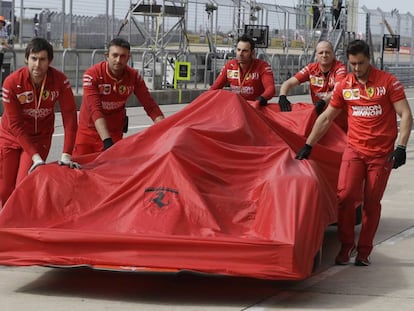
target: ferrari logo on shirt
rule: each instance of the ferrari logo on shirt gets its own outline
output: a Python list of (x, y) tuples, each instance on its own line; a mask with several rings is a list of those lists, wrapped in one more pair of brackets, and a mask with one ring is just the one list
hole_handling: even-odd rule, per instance
[(360, 99), (360, 93), (359, 89), (343, 89), (342, 93), (345, 100), (353, 100)]
[(367, 87), (366, 93), (367, 91), (367, 95), (371, 98), (374, 94), (375, 91), (373, 87), (369, 87), (368, 89)]
[(18, 100), (20, 104), (24, 104), (31, 103), (33, 100), (34, 96), (33, 91), (28, 91), (18, 94), (17, 95)]
[(42, 100), (47, 100), (49, 98), (50, 94), (51, 93), (47, 90), (44, 90), (42, 96)]
[(121, 85), (120, 87), (119, 85), (118, 91), (120, 95), (126, 94), (125, 93), (127, 89), (125, 85)]

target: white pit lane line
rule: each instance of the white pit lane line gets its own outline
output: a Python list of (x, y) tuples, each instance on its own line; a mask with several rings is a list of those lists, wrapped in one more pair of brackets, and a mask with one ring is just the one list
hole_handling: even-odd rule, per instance
[[(269, 310), (270, 307), (276, 305), (282, 301), (286, 300), (293, 297), (298, 294), (298, 292), (305, 290), (310, 287), (321, 282), (326, 279), (331, 277), (340, 272), (352, 266), (350, 263), (349, 265), (339, 266), (333, 266), (330, 268), (305, 280), (288, 291), (282, 291), (276, 295), (265, 299), (256, 305), (242, 309), (244, 311), (260, 311)], [(405, 230), (375, 245), (375, 249), (376, 248), (382, 245), (394, 245), (401, 241), (406, 239), (414, 235), (414, 226), (408, 228)], [(351, 263), (355, 257), (355, 256), (351, 258)]]

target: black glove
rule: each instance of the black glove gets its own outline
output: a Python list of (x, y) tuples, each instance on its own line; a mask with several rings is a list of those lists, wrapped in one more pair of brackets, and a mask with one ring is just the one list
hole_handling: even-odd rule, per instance
[(396, 169), (406, 163), (406, 147), (404, 146), (398, 145), (389, 158), (394, 160), (393, 168)]
[(128, 131), (129, 119), (127, 115), (126, 114), (124, 121), (123, 133), (127, 133)]
[(282, 112), (286, 112), (291, 111), (291, 104), (289, 100), (287, 99), (286, 95), (280, 95), (279, 98), (279, 102), (280, 108)]
[(262, 96), (259, 96), (256, 100), (258, 101), (260, 106), (266, 106), (268, 104), (266, 99)]
[(316, 110), (317, 115), (320, 115), (323, 111), (325, 107), (326, 103), (323, 99), (320, 99), (320, 100), (315, 103), (314, 102), (315, 108), (315, 112)]
[(106, 150), (111, 147), (114, 143), (112, 139), (113, 138), (107, 138), (103, 140), (104, 151), (105, 150)]
[(304, 159), (308, 159), (310, 155), (312, 150), (312, 146), (308, 144), (305, 144), (299, 151), (296, 156), (295, 159), (301, 160)]

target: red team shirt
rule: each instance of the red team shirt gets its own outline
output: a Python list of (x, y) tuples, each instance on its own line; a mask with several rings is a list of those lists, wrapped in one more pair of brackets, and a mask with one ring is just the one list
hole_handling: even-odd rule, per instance
[(241, 72), (238, 61), (235, 59), (226, 63), (217, 79), (209, 89), (212, 90), (222, 89), (227, 84), (229, 84), (232, 91), (239, 94), (247, 100), (256, 100), (259, 96), (263, 96), (267, 100), (271, 99), (276, 94), (275, 90), (273, 73), (270, 65), (264, 61), (259, 59), (252, 59), (254, 60), (247, 71)]
[(406, 98), (403, 85), (392, 75), (386, 72), (377, 69), (371, 66), (367, 83), (365, 85), (360, 83), (352, 73), (348, 74), (344, 80), (337, 86), (329, 104), (336, 108), (346, 108), (348, 116), (348, 145), (355, 150), (367, 156), (379, 156), (389, 154), (394, 148), (395, 140), (398, 133), (396, 115), (393, 104)]
[(334, 60), (333, 66), (329, 72), (325, 74), (321, 71), (319, 63), (311, 63), (306, 66), (296, 73), (294, 77), (298, 80), (301, 84), (308, 81), (310, 82), (310, 87), (312, 102), (314, 103), (323, 98), (330, 92), (333, 91), (334, 87), (336, 83), (342, 81), (345, 77), (347, 73), (346, 66), (341, 62)]
[[(301, 84), (305, 82), (309, 81), (311, 97), (313, 103), (315, 103), (326, 96), (330, 92), (332, 92), (334, 88), (336, 83), (341, 81), (346, 77), (347, 71), (345, 64), (337, 60), (334, 60), (332, 67), (327, 74), (323, 73), (318, 62), (311, 63), (304, 67), (298, 72), (294, 76)], [(336, 118), (335, 123), (339, 125), (343, 130), (347, 131), (347, 115), (345, 110)]]
[(66, 76), (61, 72), (50, 66), (47, 72), (47, 77), (43, 89), (42, 95), (40, 97), (40, 88), (36, 93), (30, 77), (29, 72), (27, 67), (22, 67), (6, 78), (3, 85), (3, 98), (4, 112), (2, 116), (0, 130), (0, 142), (4, 145), (14, 148), (21, 148), (31, 156), (39, 152), (34, 145), (41, 142), (50, 146), (50, 144), (54, 130), (55, 110), (55, 103), (59, 102), (65, 132), (64, 141), (63, 152), (71, 154), (73, 149), (77, 127), (77, 120), (76, 105), (70, 84)]
[(83, 77), (83, 91), (84, 93), (79, 118), (79, 127), (76, 142), (78, 144), (102, 143), (95, 127), (95, 121), (100, 118), (105, 118), (110, 135), (115, 142), (121, 139), (123, 134), (122, 130), (124, 126), (126, 111), (125, 107), (127, 100), (131, 94), (135, 94), (149, 117), (153, 120), (163, 115), (159, 107), (150, 94), (143, 79), (138, 72), (138, 71), (130, 67), (126, 67), (122, 80), (117, 80), (108, 74), (107, 62), (103, 61), (93, 66), (86, 71)]

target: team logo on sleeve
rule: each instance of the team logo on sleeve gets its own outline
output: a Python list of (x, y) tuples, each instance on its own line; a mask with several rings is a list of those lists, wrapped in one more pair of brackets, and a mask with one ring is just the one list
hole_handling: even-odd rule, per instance
[(18, 100), (20, 104), (27, 104), (32, 102), (34, 97), (33, 95), (33, 91), (28, 91), (18, 94), (17, 95)]

